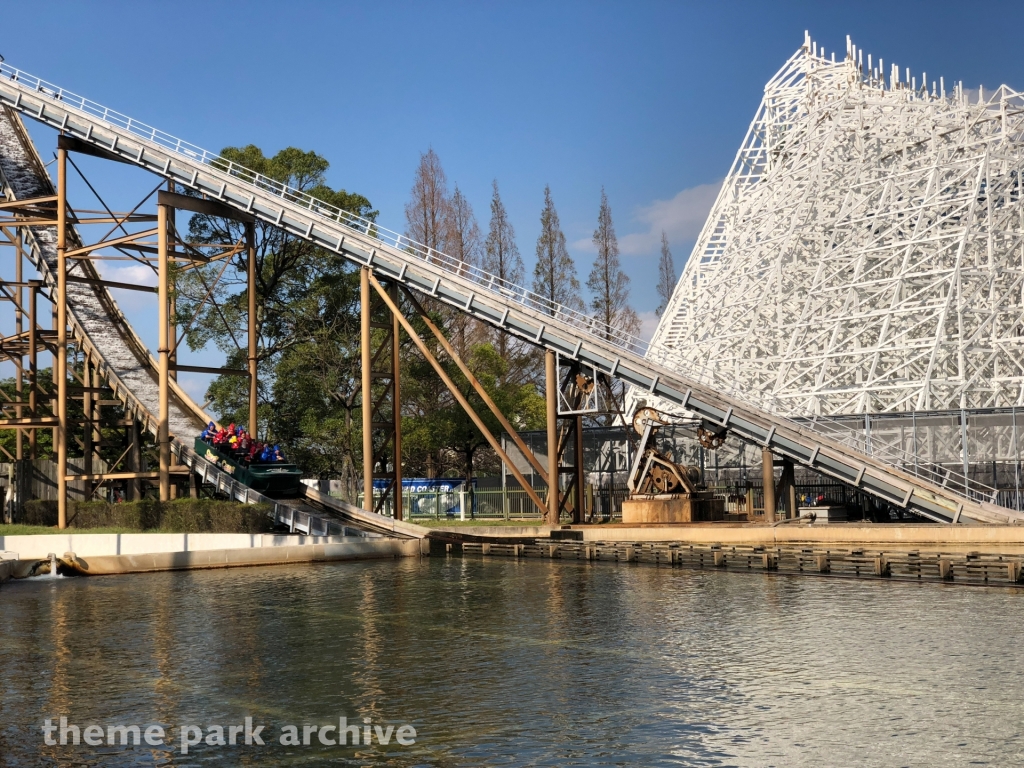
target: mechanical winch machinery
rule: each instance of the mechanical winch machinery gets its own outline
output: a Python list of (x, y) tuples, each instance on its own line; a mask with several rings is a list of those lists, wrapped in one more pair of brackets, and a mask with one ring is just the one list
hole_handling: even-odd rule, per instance
[[(686, 419), (667, 414), (651, 407), (639, 407), (633, 417), (633, 427), (639, 440), (627, 483), (631, 501), (643, 500), (655, 504), (660, 501), (670, 504), (674, 502), (684, 502), (683, 520), (690, 521), (722, 519), (724, 508), (720, 500), (704, 487), (701, 469), (696, 466), (678, 463), (658, 449), (656, 439), (660, 429), (666, 426), (679, 426), (692, 430), (701, 446), (710, 451), (723, 446), (727, 430), (708, 428), (698, 419)], [(660, 515), (648, 512), (646, 522), (660, 521)]]

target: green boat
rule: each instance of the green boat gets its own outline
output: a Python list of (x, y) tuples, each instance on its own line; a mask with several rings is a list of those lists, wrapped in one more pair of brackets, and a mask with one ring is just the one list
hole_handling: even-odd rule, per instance
[(302, 472), (295, 464), (282, 462), (260, 463), (253, 463), (247, 466), (219, 451), (197, 436), (194, 445), (196, 454), (205, 459), (240, 482), (267, 496), (286, 497), (299, 495)]

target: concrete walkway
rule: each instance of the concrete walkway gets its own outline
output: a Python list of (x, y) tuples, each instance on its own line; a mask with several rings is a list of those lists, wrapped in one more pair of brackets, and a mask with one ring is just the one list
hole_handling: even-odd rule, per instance
[[(557, 529), (561, 535), (586, 542), (672, 542), (697, 545), (781, 546), (806, 544), (810, 546), (865, 546), (907, 549), (957, 549), (1004, 553), (1024, 553), (1024, 525), (875, 524), (865, 522), (814, 524), (794, 521), (773, 525), (721, 522), (668, 525), (648, 524), (644, 525), (598, 524), (571, 526), (572, 535), (565, 528)], [(431, 529), (431, 537), (451, 541), (508, 541), (549, 537), (553, 528), (547, 526), (449, 526)]]

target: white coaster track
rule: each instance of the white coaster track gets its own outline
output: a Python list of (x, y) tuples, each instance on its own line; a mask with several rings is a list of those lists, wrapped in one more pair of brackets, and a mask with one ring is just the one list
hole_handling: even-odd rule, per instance
[(763, 99), (653, 338), (653, 348), (673, 348), (694, 365), (708, 365), (749, 391), (773, 398), (782, 412), (797, 416), (995, 408), (1024, 405), (1024, 239), (1020, 223), (1024, 220), (1024, 94), (1006, 87), (968, 92), (960, 85), (890, 69), (848, 44), (845, 55), (828, 57), (810, 39), (765, 86)]
[(696, 414), (709, 423), (723, 426), (740, 439), (769, 447), (775, 452), (887, 502), (935, 521), (1024, 522), (1023, 514), (990, 503), (992, 490), (938, 468), (926, 479), (840, 441), (841, 433), (831, 436), (792, 421), (768, 404), (715, 381), (715, 377), (674, 355), (648, 350), (640, 340), (598, 326), (590, 316), (547, 302), (541, 297), (386, 230), (137, 121), (8, 66), (0, 64), (0, 103), (91, 145), (95, 149), (257, 217), (424, 294), (429, 295), (488, 324), (580, 362)]

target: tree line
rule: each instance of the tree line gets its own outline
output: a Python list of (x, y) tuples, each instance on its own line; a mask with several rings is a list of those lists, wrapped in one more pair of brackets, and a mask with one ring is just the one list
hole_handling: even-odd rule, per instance
[[(359, 312), (359, 273), (341, 257), (264, 223), (257, 223), (256, 261), (260, 439), (276, 441), (311, 476), (340, 479), (346, 496), (355, 498), (361, 463)], [(525, 283), (526, 269), (497, 181), (493, 181), (486, 235), (481, 229), (468, 199), (457, 184), (450, 185), (437, 154), (431, 148), (420, 157), (405, 212), (407, 237), (470, 268), (478, 268), (516, 286)], [(552, 304), (591, 314), (601, 334), (639, 333), (641, 320), (629, 301), (630, 279), (621, 268), (619, 248), (607, 195), (602, 188), (594, 237), (595, 256), (585, 284), (590, 296), (585, 300), (574, 260), (569, 253), (550, 187), (544, 187), (531, 289)], [(471, 476), (500, 470), (496, 455), (404, 333), (401, 348), (402, 387), (403, 473), (407, 476)], [(544, 428), (543, 359), (537, 349), (446, 306), (423, 299), (424, 309), (517, 430)], [(227, 368), (245, 368), (247, 313), (245, 256), (242, 252), (225, 261), (184, 268), (174, 273), (176, 321), (189, 348), (197, 351), (212, 343), (225, 354)], [(327, 185), (328, 162), (318, 154), (288, 147), (270, 158), (253, 146), (225, 148), (222, 156), (373, 222), (379, 214), (364, 196)], [(212, 381), (207, 393), (210, 407), (226, 422), (247, 419), (247, 380), (224, 375)], [(242, 233), (235, 222), (197, 214), (189, 222), (188, 240), (196, 245), (238, 242)], [(494, 433), (500, 429), (455, 364), (410, 313), (413, 325)], [(676, 282), (671, 253), (663, 233), (658, 289), (661, 314)]]

